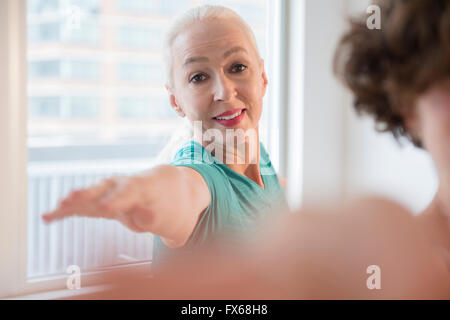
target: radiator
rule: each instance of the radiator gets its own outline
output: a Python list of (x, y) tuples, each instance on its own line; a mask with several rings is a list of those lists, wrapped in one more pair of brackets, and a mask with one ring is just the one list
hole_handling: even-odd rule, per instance
[(131, 174), (149, 167), (149, 162), (119, 163), (97, 163), (44, 163), (30, 163), (28, 167), (28, 191), (27, 272), (28, 278), (46, 277), (66, 273), (67, 267), (71, 265), (78, 265), (82, 271), (89, 271), (101, 267), (140, 261), (150, 261), (152, 256), (152, 246), (153, 236), (149, 233), (134, 233), (117, 221), (101, 218), (71, 217), (46, 225), (42, 222), (41, 215), (46, 212), (55, 208), (60, 200), (68, 194), (71, 190), (89, 186), (115, 174)]

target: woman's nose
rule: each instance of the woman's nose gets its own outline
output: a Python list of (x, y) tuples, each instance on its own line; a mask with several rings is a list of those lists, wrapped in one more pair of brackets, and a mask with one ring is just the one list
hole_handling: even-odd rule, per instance
[(214, 91), (216, 101), (229, 101), (235, 96), (236, 92), (236, 88), (232, 80), (228, 79), (225, 75), (221, 75), (219, 77), (218, 75), (215, 85), (215, 93)]

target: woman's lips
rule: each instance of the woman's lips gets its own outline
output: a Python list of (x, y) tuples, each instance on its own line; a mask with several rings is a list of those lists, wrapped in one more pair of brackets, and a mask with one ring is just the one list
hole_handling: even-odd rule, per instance
[[(241, 109), (242, 111), (239, 115), (231, 119), (227, 120), (222, 119), (222, 120), (217, 119), (217, 117), (213, 117), (215, 118), (212, 119), (224, 126), (228, 127), (232, 127), (238, 125), (242, 120), (246, 112), (246, 109)], [(217, 116), (220, 117), (223, 115), (219, 115), (221, 116)], [(237, 113), (238, 111), (234, 112)]]
[(231, 116), (239, 112), (244, 109), (246, 108), (234, 108), (236, 109), (226, 111), (221, 114), (214, 117), (214, 118), (227, 117)]

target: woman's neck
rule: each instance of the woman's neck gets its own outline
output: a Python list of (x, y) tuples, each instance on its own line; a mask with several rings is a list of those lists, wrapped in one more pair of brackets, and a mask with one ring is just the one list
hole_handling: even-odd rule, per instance
[(450, 201), (449, 190), (446, 190), (446, 186), (441, 184), (433, 200), (430, 204), (418, 218), (422, 226), (433, 244), (450, 250)]
[(260, 151), (259, 148), (259, 144), (257, 147), (256, 153), (258, 157), (256, 161), (256, 163), (251, 162), (251, 163), (246, 161), (246, 163), (242, 164), (236, 163), (226, 164), (229, 168), (238, 173), (252, 180), (262, 188), (264, 189), (265, 187), (261, 176), (259, 162), (260, 164), (259, 155)]
[(442, 185), (441, 184), (433, 201), (434, 205), (433, 204), (435, 214), (444, 222), (446, 223), (447, 228), (450, 228), (450, 192), (447, 188)]
[(438, 167), (439, 185), (438, 189), (434, 198), (432, 204), (433, 211), (443, 219), (450, 223), (450, 172), (449, 168), (443, 167)]
[(214, 150), (211, 152), (213, 156), (218, 157), (218, 150), (223, 151), (219, 158), (222, 158), (224, 164), (234, 171), (252, 180), (262, 188), (264, 189), (264, 185), (260, 171), (260, 147), (258, 130), (256, 130), (256, 138), (253, 139), (249, 138), (239, 143), (228, 143), (214, 146)]

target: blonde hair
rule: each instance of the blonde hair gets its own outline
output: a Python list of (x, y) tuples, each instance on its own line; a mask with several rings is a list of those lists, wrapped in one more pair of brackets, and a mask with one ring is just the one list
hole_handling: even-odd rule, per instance
[[(217, 5), (203, 5), (190, 9), (175, 19), (165, 36), (163, 46), (163, 57), (165, 69), (165, 83), (168, 88), (173, 88), (172, 65), (172, 44), (176, 37), (190, 25), (197, 21), (202, 21), (210, 19), (234, 19), (241, 26), (248, 36), (259, 57), (260, 55), (255, 36), (249, 25), (244, 21), (242, 17), (233, 10), (229, 8)], [(169, 141), (156, 158), (156, 164), (161, 164), (171, 162), (176, 153), (184, 144), (192, 139), (193, 135), (193, 127), (191, 122), (185, 118), (181, 127), (174, 133)]]

